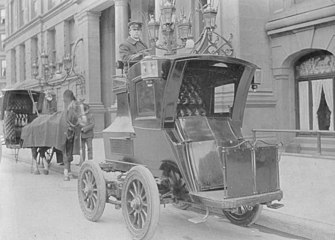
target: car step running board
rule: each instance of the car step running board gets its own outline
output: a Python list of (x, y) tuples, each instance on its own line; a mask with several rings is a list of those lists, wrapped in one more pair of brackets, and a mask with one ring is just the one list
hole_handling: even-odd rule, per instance
[(206, 222), (209, 216), (209, 209), (207, 206), (206, 211), (206, 212), (205, 216), (201, 217), (201, 216), (193, 218), (188, 219), (188, 221), (189, 221), (195, 224)]
[(267, 205), (268, 208), (274, 209), (278, 209), (283, 207), (285, 205), (283, 204), (278, 203), (275, 203)]

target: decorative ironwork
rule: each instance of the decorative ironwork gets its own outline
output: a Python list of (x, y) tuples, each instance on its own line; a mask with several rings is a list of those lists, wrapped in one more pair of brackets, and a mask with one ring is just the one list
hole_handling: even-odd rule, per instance
[(216, 22), (217, 8), (214, 8), (212, 0), (209, 3), (201, 7), (200, 11), (203, 15), (204, 23), (204, 29), (200, 36), (201, 37), (197, 40), (191, 53), (198, 54), (213, 54), (218, 55), (233, 56), (234, 52), (232, 42), (233, 35), (231, 33), (229, 39), (227, 39), (215, 32), (216, 27)]
[[(45, 91), (47, 99), (51, 99), (53, 92), (53, 88), (57, 86), (63, 85), (65, 82), (70, 85), (71, 83), (75, 82), (76, 91), (79, 88), (79, 94), (81, 98), (86, 94), (85, 77), (81, 74), (76, 72), (74, 67), (75, 63), (76, 55), (76, 50), (79, 43), (83, 42), (82, 37), (76, 41), (73, 49), (72, 54), (65, 54), (62, 61), (58, 62), (57, 65), (50, 61), (48, 54), (43, 51), (42, 52), (40, 57), (41, 61), (42, 71), (42, 75), (43, 76), (39, 77), (39, 70), (38, 72), (39, 65), (37, 60), (33, 63), (32, 68), (32, 72), (35, 79), (37, 79), (42, 90), (46, 87), (52, 88)], [(60, 78), (56, 78), (57, 76), (62, 74), (62, 68), (66, 73)], [(53, 82), (51, 83), (51, 79)]]
[[(179, 20), (176, 20), (175, 12), (176, 10), (175, 4), (176, 0), (163, 0), (161, 7), (161, 12), (160, 21), (156, 21), (153, 15), (150, 16), (150, 20), (147, 25), (148, 25), (149, 38), (152, 46), (158, 49), (167, 51), (166, 55), (175, 54), (176, 50), (184, 48), (190, 36), (191, 25), (190, 18), (186, 17), (183, 11)], [(216, 32), (215, 33), (216, 25), (217, 8), (213, 7), (215, 1), (211, 0), (207, 4), (203, 5), (199, 2), (201, 8), (199, 11), (203, 14), (204, 29), (199, 38), (195, 43), (191, 53), (196, 54), (213, 54), (218, 55), (233, 56), (234, 52), (232, 44), (232, 33), (228, 40)], [(181, 44), (177, 44), (175, 33), (175, 26), (177, 26), (179, 39), (181, 40)], [(160, 29), (163, 37), (162, 43), (158, 43)]]
[(296, 67), (296, 72), (298, 77), (304, 77), (316, 75), (320, 75), (331, 74), (335, 73), (335, 56), (330, 54), (329, 55), (325, 55), (313, 57), (308, 59), (309, 60), (304, 61)]
[[(160, 22), (156, 21), (154, 15), (150, 15), (150, 20), (148, 23), (149, 36), (151, 44), (155, 48), (167, 51), (166, 55), (176, 54), (176, 50), (186, 47), (186, 42), (189, 36), (191, 27), (190, 19), (189, 19), (182, 13), (180, 20), (176, 20), (175, 12), (176, 10), (175, 4), (176, 0), (163, 0), (161, 7), (161, 11)], [(160, 28), (163, 36), (163, 43), (159, 45), (158, 40), (159, 30)], [(176, 25), (178, 32), (178, 36), (182, 43), (178, 45), (176, 41), (175, 30)]]

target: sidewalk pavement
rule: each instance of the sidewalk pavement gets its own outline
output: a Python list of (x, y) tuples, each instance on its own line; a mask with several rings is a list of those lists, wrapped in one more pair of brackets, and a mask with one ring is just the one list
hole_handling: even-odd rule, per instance
[[(297, 154), (282, 154), (280, 162), (280, 174), (281, 188), (284, 193), (284, 199), (280, 202), (286, 205), (282, 208), (275, 210), (264, 207), (260, 218), (256, 224), (309, 239), (316, 240), (335, 240), (335, 190), (334, 186), (335, 180), (335, 157), (325, 157)], [(102, 138), (98, 138), (93, 140), (93, 146), (94, 152), (93, 156), (95, 161), (99, 162), (103, 162), (105, 158), (104, 146)], [(29, 149), (21, 149), (19, 153), (19, 160), (31, 164), (31, 153)], [(63, 167), (56, 164), (54, 159), (50, 169), (63, 174)], [(78, 174), (80, 167), (74, 165), (79, 162), (79, 157), (75, 156), (72, 168), (74, 175)], [(14, 160), (13, 150), (7, 149), (3, 145), (3, 156), (12, 158)]]

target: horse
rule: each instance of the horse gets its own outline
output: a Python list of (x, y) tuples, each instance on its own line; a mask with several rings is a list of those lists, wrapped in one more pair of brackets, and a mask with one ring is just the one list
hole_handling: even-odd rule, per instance
[[(48, 149), (52, 147), (61, 152), (64, 157), (67, 158), (72, 154), (67, 149), (67, 144), (69, 139), (74, 140), (74, 148), (73, 154), (80, 154), (80, 128), (85, 125), (87, 121), (87, 117), (84, 108), (84, 102), (73, 100), (69, 106), (63, 112), (57, 112), (51, 115), (40, 115), (29, 124), (23, 127), (21, 137), (23, 141), (22, 147), (31, 148), (32, 156), (33, 174), (40, 174), (39, 164), (37, 158), (39, 153), (43, 163), (43, 174), (49, 174), (49, 167), (50, 163), (45, 154)], [(70, 171), (69, 166), (64, 166), (64, 174), (67, 167), (67, 171)]]

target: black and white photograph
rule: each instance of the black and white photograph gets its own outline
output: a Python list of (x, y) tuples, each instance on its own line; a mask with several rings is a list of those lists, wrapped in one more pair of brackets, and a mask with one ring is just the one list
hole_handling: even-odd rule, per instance
[(0, 0), (0, 240), (296, 240), (335, 240), (335, 30), (335, 0)]

